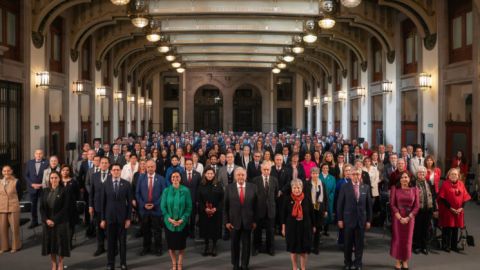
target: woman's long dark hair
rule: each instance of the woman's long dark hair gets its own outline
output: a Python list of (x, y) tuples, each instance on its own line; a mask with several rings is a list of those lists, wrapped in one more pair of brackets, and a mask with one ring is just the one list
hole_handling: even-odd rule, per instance
[(208, 167), (208, 169), (207, 167), (203, 173), (202, 179), (201, 181), (201, 185), (205, 185), (209, 182), (208, 181), (206, 178), (206, 172), (211, 171), (214, 173), (214, 179), (212, 180), (212, 184), (214, 185), (218, 184), (218, 180), (216, 174), (215, 176), (215, 171), (212, 167)]
[[(413, 187), (415, 184), (415, 180), (414, 182), (411, 174), (411, 173), (407, 171), (403, 171), (400, 177), (401, 180), (401, 177), (405, 174), (409, 177), (409, 187)], [(400, 179), (396, 184), (397, 185), (395, 185), (397, 189), (400, 189), (401, 187), (401, 181)]]

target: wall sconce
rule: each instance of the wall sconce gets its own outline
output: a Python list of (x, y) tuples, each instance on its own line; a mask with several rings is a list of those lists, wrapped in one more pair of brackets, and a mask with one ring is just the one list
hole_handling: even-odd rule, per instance
[(45, 90), (49, 88), (50, 86), (49, 80), (50, 80), (49, 72), (47, 71), (44, 71), (36, 73), (36, 87), (39, 88), (39, 87)]
[(357, 95), (357, 96), (362, 98), (366, 96), (366, 89), (363, 87), (356, 87), (351, 90)]
[(132, 96), (128, 96), (128, 102), (130, 103), (134, 103), (135, 101), (135, 96), (131, 95)]
[(392, 86), (392, 82), (387, 80), (386, 80), (382, 82), (382, 92), (385, 93), (391, 93), (393, 91)]
[(122, 91), (118, 91), (114, 93), (114, 99), (118, 101), (122, 100), (123, 98), (123, 93)]
[(97, 87), (96, 92), (97, 97), (101, 98), (102, 99), (106, 97), (107, 95), (107, 88), (104, 86), (99, 86), (101, 87)]
[(420, 73), (418, 77), (418, 80), (420, 89), (424, 90), (425, 91), (431, 88), (432, 88), (431, 74), (425, 73)]
[(146, 102), (146, 106), (148, 107), (152, 107), (153, 105), (153, 103), (151, 99), (148, 99)]
[(80, 80), (78, 81), (74, 81), (73, 83), (72, 92), (77, 95), (86, 94), (86, 87), (87, 89), (86, 82), (84, 80)]
[(310, 107), (311, 105), (311, 103), (309, 99), (305, 99), (304, 102), (304, 106), (306, 107)]
[(313, 97), (313, 104), (316, 105), (320, 104), (320, 98), (318, 97)]
[(146, 104), (145, 103), (145, 98), (143, 97), (139, 97), (138, 102), (140, 105)]
[(347, 98), (347, 93), (345, 91), (342, 91), (338, 92), (338, 100), (341, 101), (345, 101)]
[(330, 96), (324, 96), (323, 99), (323, 103), (328, 103), (332, 101), (330, 100), (332, 100)]

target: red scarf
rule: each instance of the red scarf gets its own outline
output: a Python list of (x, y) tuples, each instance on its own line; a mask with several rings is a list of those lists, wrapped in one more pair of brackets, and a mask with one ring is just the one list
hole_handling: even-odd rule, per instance
[(292, 209), (292, 217), (294, 217), (298, 220), (302, 220), (303, 218), (303, 211), (301, 203), (304, 198), (304, 193), (302, 192), (301, 194), (297, 196), (292, 193), (291, 192), (291, 197), (294, 201), (294, 205)]

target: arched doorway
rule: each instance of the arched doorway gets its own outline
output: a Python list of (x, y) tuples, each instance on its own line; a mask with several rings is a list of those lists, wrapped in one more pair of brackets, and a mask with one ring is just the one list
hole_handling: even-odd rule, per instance
[(196, 92), (194, 98), (194, 129), (198, 131), (199, 130), (204, 130), (210, 133), (219, 131), (223, 129), (222, 120), (223, 122), (223, 97), (220, 91), (217, 87), (210, 85), (206, 85), (199, 88)]
[(260, 93), (257, 89), (249, 85), (245, 85), (238, 88), (235, 92), (233, 98), (233, 130), (238, 132), (247, 131), (262, 131), (262, 98)]

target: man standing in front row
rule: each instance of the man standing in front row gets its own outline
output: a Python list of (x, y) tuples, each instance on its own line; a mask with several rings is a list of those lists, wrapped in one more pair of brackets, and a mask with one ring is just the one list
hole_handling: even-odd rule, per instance
[[(234, 270), (248, 270), (250, 256), (251, 232), (256, 228), (257, 190), (256, 184), (250, 183), (246, 183), (246, 170), (240, 167), (234, 170), (234, 178), (235, 182), (231, 184), (226, 188), (225, 195), (225, 202), (224, 221), (225, 227), (231, 232), (231, 260)], [(240, 246), (242, 251), (241, 254), (241, 269), (240, 266)]]
[(113, 164), (111, 170), (111, 177), (108, 177), (104, 185), (104, 191), (102, 197), (102, 217), (101, 228), (106, 229), (108, 242), (108, 259), (107, 270), (115, 270), (115, 251), (118, 242), (121, 265), (121, 270), (127, 270), (126, 259), (126, 231), (130, 226), (132, 207), (132, 192), (130, 183), (126, 180), (120, 178), (121, 172), (121, 167), (117, 164)]
[[(361, 170), (353, 167), (352, 172), (352, 180), (342, 186), (339, 195), (337, 203), (337, 209), (338, 225), (340, 229), (344, 229), (344, 239), (345, 244), (344, 249), (344, 270), (348, 270), (353, 269), (358, 270), (362, 270), (362, 261), (364, 241), (364, 232), (370, 228), (372, 217), (372, 201), (369, 187), (361, 182)], [(355, 246), (355, 259), (352, 264), (352, 250)]]

